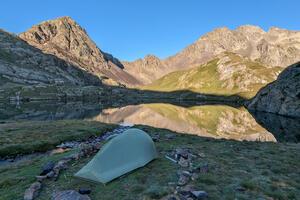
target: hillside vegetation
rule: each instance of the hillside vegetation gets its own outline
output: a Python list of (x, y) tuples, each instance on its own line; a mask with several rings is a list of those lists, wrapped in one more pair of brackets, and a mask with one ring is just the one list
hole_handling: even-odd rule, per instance
[(218, 56), (218, 58), (212, 60), (205, 64), (198, 67), (186, 70), (173, 72), (161, 78), (149, 85), (142, 87), (144, 89), (151, 90), (164, 91), (187, 90), (206, 94), (225, 95), (238, 95), (247, 98), (253, 97), (258, 91), (261, 88), (270, 82), (274, 81), (283, 68), (279, 67), (267, 67), (258, 62), (252, 61), (244, 57), (231, 53), (226, 53)]

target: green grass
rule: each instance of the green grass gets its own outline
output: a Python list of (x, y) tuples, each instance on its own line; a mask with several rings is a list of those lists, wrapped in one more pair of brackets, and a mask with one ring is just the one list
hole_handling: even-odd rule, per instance
[[(224, 63), (232, 68), (236, 68), (229, 78), (221, 80), (218, 70), (218, 63), (219, 59), (217, 58), (205, 64), (198, 67), (186, 70), (173, 72), (166, 75), (149, 85), (142, 87), (142, 89), (160, 91), (165, 91), (188, 90), (205, 94), (222, 95), (228, 96), (231, 95), (238, 95), (245, 98), (252, 98), (258, 91), (261, 88), (271, 81), (274, 81), (274, 74), (280, 72), (283, 68), (277, 67), (267, 68), (260, 63), (251, 61), (232, 53), (224, 54), (232, 60), (226, 63)], [(252, 83), (244, 87), (243, 84), (251, 79), (256, 79), (252, 77), (266, 80), (266, 83)], [(246, 69), (241, 70), (237, 68), (239, 65), (245, 65)]]
[[(178, 178), (176, 173), (179, 168), (176, 164), (164, 158), (166, 153), (178, 147), (183, 147), (190, 148), (195, 154), (201, 153), (206, 156), (197, 158), (192, 162), (195, 166), (208, 164), (209, 168), (208, 173), (203, 173), (194, 181), (190, 183), (200, 190), (205, 190), (209, 195), (209, 199), (256, 199), (260, 198), (265, 199), (300, 199), (300, 168), (298, 167), (300, 162), (300, 144), (269, 143), (247, 142), (240, 142), (229, 140), (218, 140), (183, 134), (178, 134), (164, 129), (160, 129), (143, 126), (136, 126), (151, 134), (159, 134), (161, 139), (156, 145), (159, 154), (159, 158), (142, 168), (134, 171), (117, 179), (106, 185), (92, 183), (74, 178), (73, 175), (92, 158), (86, 158), (70, 163), (69, 168), (61, 173), (58, 181), (46, 181), (38, 199), (42, 200), (50, 199), (52, 192), (57, 190), (72, 189), (77, 189), (81, 187), (86, 187), (92, 190), (90, 197), (93, 199), (101, 199), (105, 200), (116, 199), (161, 199), (162, 197), (172, 193), (174, 189), (170, 182), (176, 182)], [(0, 199), (21, 199), (25, 190), (34, 180), (34, 176), (40, 172), (40, 167), (49, 160), (56, 160), (63, 156), (73, 152), (68, 152), (62, 154), (45, 157), (37, 157), (32, 160), (23, 162), (9, 167), (0, 167), (1, 180), (0, 181)], [(171, 133), (176, 134), (175, 140), (164, 140), (164, 135)], [(243, 187), (245, 191), (237, 191), (239, 187)], [(97, 124), (92, 124), (91, 128)]]
[(24, 154), (34, 152), (39, 152), (48, 150), (53, 148), (64, 141), (77, 140), (81, 140), (90, 136), (99, 135), (103, 133), (116, 127), (116, 125), (106, 124), (89, 121), (75, 120), (62, 120), (60, 121), (38, 121), (16, 122), (12, 123), (0, 124), (0, 157), (9, 156), (14, 156), (20, 154)]

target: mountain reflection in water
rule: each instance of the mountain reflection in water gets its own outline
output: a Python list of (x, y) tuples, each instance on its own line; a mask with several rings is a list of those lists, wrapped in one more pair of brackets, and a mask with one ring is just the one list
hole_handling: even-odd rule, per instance
[(222, 138), (238, 140), (259, 141), (276, 141), (275, 137), (257, 123), (245, 108), (239, 108), (239, 109), (227, 106), (219, 105), (209, 105), (197, 106), (186, 108), (168, 104), (143, 104), (139, 105), (127, 106), (121, 108), (105, 109), (99, 115), (92, 118), (94, 120), (109, 123), (126, 123), (147, 125), (153, 127), (170, 129), (170, 130), (183, 133), (193, 134), (201, 136), (217, 138)]
[(236, 140), (285, 142), (283, 141), (298, 142), (300, 138), (299, 129), (300, 131), (300, 119), (294, 119), (266, 113), (250, 113), (243, 107), (238, 108), (222, 105), (200, 105), (191, 104), (189, 107), (186, 103), (182, 106), (164, 103), (154, 103), (134, 105), (104, 105), (95, 103), (77, 102), (64, 103), (38, 102), (32, 102), (19, 105), (0, 105), (0, 123), (6, 123), (7, 121), (26, 120), (63, 120), (74, 119), (91, 120), (109, 123), (125, 123), (146, 125), (159, 128), (165, 128), (176, 132), (193, 134), (207, 137), (233, 139)]

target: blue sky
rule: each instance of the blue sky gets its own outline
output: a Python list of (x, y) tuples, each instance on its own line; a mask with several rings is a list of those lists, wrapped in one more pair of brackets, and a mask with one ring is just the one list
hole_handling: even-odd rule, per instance
[(85, 28), (91, 37), (101, 49), (109, 53), (122, 60), (133, 60), (144, 56), (147, 54), (154, 54), (162, 58), (172, 55), (196, 40), (202, 35), (218, 27), (226, 26), (232, 29), (244, 24), (250, 24), (257, 25), (266, 30), (273, 26), (295, 30), (299, 30), (300, 20), (300, 14), (299, 10), (300, 4), (299, 0), (213, 0), (108, 0), (26, 0), (6, 0), (1, 2), (0, 23), (0, 27), (10, 32), (19, 33), (24, 31), (33, 25), (48, 19), (53, 19), (62, 16), (70, 16), (82, 26)]

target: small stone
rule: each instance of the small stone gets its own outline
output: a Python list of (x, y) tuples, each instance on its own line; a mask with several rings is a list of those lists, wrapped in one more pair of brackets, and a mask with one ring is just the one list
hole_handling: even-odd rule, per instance
[(61, 160), (53, 167), (56, 169), (61, 169), (59, 170), (63, 169), (67, 169), (67, 164), (66, 166), (67, 162), (66, 160)]
[(34, 182), (25, 192), (24, 196), (24, 200), (32, 200), (37, 197), (42, 186), (40, 182)]
[(48, 178), (53, 178), (55, 175), (54, 171), (50, 171), (46, 176)]
[(56, 180), (57, 180), (60, 172), (60, 169), (56, 168), (54, 169), (53, 170), (54, 174), (53, 178)]
[(178, 148), (174, 151), (176, 151), (176, 154), (180, 157), (184, 157), (182, 158), (188, 159), (189, 154), (188, 150), (180, 148)]
[(187, 176), (192, 176), (192, 174), (188, 171), (184, 170), (182, 171), (181, 172), (181, 173)]
[(47, 178), (47, 176), (45, 175), (41, 176), (36, 176), (37, 181), (41, 182)]
[(182, 157), (180, 157), (178, 164), (182, 167), (188, 167), (189, 165), (189, 160)]
[(186, 185), (188, 183), (189, 179), (189, 177), (182, 174), (181, 174), (178, 181), (177, 185), (182, 186)]
[(205, 156), (205, 154), (203, 153), (198, 153), (198, 155), (200, 158), (204, 158)]
[(171, 140), (169, 139), (173, 139), (177, 136), (174, 134), (166, 134), (165, 137), (166, 139)]
[(151, 137), (154, 142), (158, 142), (160, 138), (159, 135), (155, 135), (151, 136)]
[(56, 200), (90, 200), (89, 196), (80, 194), (77, 191), (73, 190), (68, 190), (59, 192), (53, 194), (53, 198), (51, 199)]
[(40, 175), (46, 175), (48, 173), (54, 168), (55, 164), (53, 161), (49, 161), (49, 162), (45, 164), (42, 168), (42, 173), (41, 171)]
[(91, 192), (91, 190), (87, 188), (80, 188), (79, 191), (80, 194), (90, 194)]
[(195, 198), (200, 199), (204, 199), (208, 197), (208, 193), (204, 191), (191, 191), (191, 193)]

